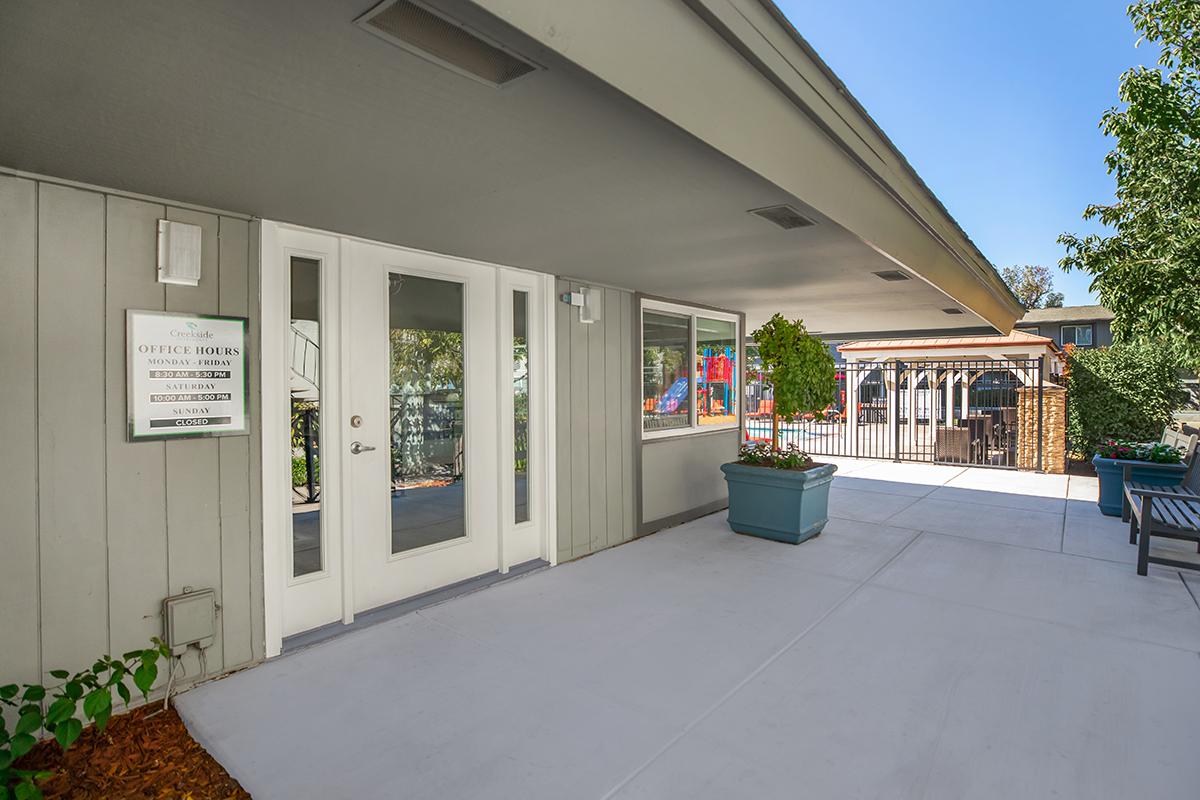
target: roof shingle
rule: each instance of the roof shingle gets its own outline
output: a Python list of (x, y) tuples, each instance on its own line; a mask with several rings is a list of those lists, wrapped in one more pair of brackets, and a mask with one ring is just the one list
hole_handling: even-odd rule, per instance
[(1114, 314), (1102, 305), (1084, 305), (1053, 308), (1032, 309), (1026, 312), (1025, 316), (1015, 324), (1033, 324), (1110, 320), (1114, 319)]

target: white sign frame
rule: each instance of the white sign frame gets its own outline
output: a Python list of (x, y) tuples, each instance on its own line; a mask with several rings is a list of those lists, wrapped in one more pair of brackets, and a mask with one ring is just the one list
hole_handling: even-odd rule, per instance
[[(127, 441), (134, 442), (250, 435), (250, 417), (249, 364), (247, 348), (249, 321), (247, 317), (126, 309)], [(139, 404), (138, 397), (148, 397), (153, 387), (149, 373), (151, 366), (146, 363), (147, 355), (140, 348), (151, 343), (137, 341), (137, 322), (150, 320), (166, 320), (182, 322), (191, 328), (210, 333), (215, 346), (226, 347), (238, 344), (238, 355), (219, 354), (232, 360), (228, 375), (208, 379), (227, 383), (228, 393), (232, 398), (218, 401), (181, 400), (176, 402), (213, 402), (230, 404), (230, 422), (213, 427), (166, 427), (150, 423), (176, 418), (180, 420), (201, 418), (176, 415), (154, 418), (150, 414), (151, 400)], [(173, 354), (185, 358), (197, 358), (196, 353)], [(175, 344), (189, 345), (186, 340)]]

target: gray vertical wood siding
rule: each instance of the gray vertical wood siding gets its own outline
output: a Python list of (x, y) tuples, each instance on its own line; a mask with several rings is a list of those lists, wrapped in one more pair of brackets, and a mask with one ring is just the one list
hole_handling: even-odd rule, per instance
[(37, 679), (41, 673), (39, 627), (41, 612), (38, 586), (37, 397), (37, 272), (30, 267), (37, 259), (37, 194), (34, 182), (0, 178), (0, 443), (0, 486), (4, 490), (0, 519), (0, 683)]
[[(558, 560), (562, 562), (631, 540), (635, 532), (634, 475), (632, 362), (633, 298), (629, 292), (603, 288), (601, 320), (589, 325), (578, 322), (578, 310), (562, 303), (556, 304), (555, 330), (557, 367), (556, 407), (558, 540)], [(582, 284), (561, 279), (555, 283), (558, 295)]]
[(720, 465), (736, 459), (740, 443), (740, 431), (735, 429), (712, 433), (696, 434), (645, 441), (641, 447), (642, 469), (642, 522), (640, 532), (648, 532), (679, 523), (689, 518), (728, 507), (728, 492)]
[[(217, 641), (207, 654), (208, 674), (218, 674), (262, 657), (261, 499), (258, 495), (257, 228), (250, 221), (41, 181), (0, 174), (0, 442), (0, 486), (4, 486), (3, 549), (0, 566), (0, 682), (47, 680), (49, 669), (80, 669), (103, 653), (118, 653), (139, 647), (162, 631), (161, 599), (186, 588), (215, 588), (220, 606)], [(164, 442), (126, 443), (125, 311), (130, 308), (251, 316), (251, 436)], [(203, 274), (199, 287), (163, 286), (155, 278), (156, 223), (162, 217), (202, 226)], [(194, 651), (183, 662), (189, 679), (200, 675)]]

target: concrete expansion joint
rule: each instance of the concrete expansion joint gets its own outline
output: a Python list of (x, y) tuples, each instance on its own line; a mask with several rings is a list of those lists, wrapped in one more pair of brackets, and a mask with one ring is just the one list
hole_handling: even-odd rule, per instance
[[(951, 599), (936, 595), (894, 586), (877, 586), (873, 587), (909, 596), (935, 600), (958, 607), (1035, 623), (1043, 624), (1082, 634), (1103, 636), (1143, 647), (1160, 647), (1179, 652), (1196, 653), (1200, 652), (1189, 647), (1180, 647), (1173, 645), (1109, 632), (1099, 633), (1087, 627), (1008, 610), (1001, 610), (993, 607)], [(1101, 559), (1090, 559), (1096, 561), (1104, 561)], [(1049, 554), (1053, 551), (1041, 551)], [(944, 534), (933, 534), (939, 536)]]
[(609, 800), (666, 753), (701, 723), (715, 712), (742, 689), (847, 603), (879, 574), (899, 558), (921, 537), (922, 533), (918, 531), (895, 554), (849, 591), (796, 636), (789, 641), (748, 674), (712, 705), (690, 722), (647, 760), (635, 769), (603, 796), (601, 800)]

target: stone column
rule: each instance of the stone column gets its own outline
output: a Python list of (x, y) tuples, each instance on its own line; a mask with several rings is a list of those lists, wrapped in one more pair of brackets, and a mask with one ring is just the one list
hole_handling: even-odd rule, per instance
[[(1066, 390), (1056, 385), (1047, 384), (1043, 387), (1042, 404), (1042, 468), (1045, 473), (1062, 474), (1066, 472)], [(1038, 396), (1037, 387), (1022, 387), (1017, 390), (1018, 400), (1018, 421), (1017, 466), (1019, 470), (1037, 470)]]

